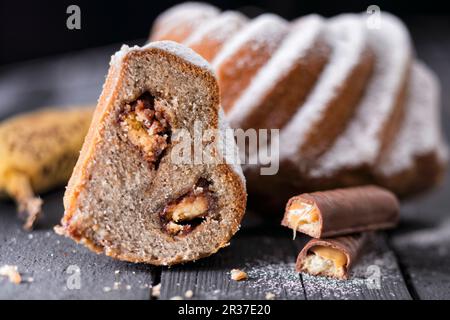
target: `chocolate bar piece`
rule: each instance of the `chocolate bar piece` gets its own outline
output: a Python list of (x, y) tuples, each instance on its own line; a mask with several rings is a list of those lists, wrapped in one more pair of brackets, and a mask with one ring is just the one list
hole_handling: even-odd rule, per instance
[(394, 227), (398, 223), (399, 215), (399, 204), (397, 199), (393, 193), (387, 190), (374, 186), (364, 186), (358, 187), (332, 190), (328, 191), (303, 194), (292, 198), (288, 201), (284, 217), (281, 224), (294, 230), (294, 238), (296, 230), (316, 238), (322, 238), (349, 234), (372, 230), (386, 229)]
[(297, 258), (296, 267), (296, 271), (307, 273), (316, 276), (324, 276), (339, 279), (348, 279), (350, 269), (359, 257), (363, 247), (369, 236), (368, 232), (354, 235), (327, 239), (313, 239), (308, 242), (302, 250)]

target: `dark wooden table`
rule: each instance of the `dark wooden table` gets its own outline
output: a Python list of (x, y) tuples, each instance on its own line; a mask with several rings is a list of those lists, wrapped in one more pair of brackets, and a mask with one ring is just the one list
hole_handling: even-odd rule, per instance
[[(250, 212), (246, 216), (241, 230), (228, 247), (211, 257), (195, 263), (169, 268), (161, 268), (115, 261), (102, 255), (97, 255), (69, 240), (56, 235), (52, 229), (62, 216), (62, 189), (43, 195), (45, 216), (33, 233), (26, 233), (21, 228), (21, 223), (16, 217), (14, 203), (0, 202), (0, 266), (6, 264), (17, 265), (25, 281), (19, 285), (11, 284), (5, 279), (0, 279), (0, 299), (151, 299), (152, 287), (161, 284), (161, 299), (169, 299), (175, 296), (183, 296), (188, 289), (193, 291), (193, 299), (265, 299), (267, 293), (273, 293), (277, 299), (450, 299), (450, 180), (446, 179), (444, 185), (426, 196), (403, 203), (401, 226), (393, 232), (378, 234), (355, 269), (353, 279), (346, 282), (315, 278), (294, 273), (294, 260), (305, 240), (300, 236), (293, 242), (291, 232)], [(91, 103), (97, 100), (107, 70), (109, 57), (120, 45), (116, 45), (0, 68), (0, 120), (18, 112), (51, 105), (67, 105)], [(441, 79), (443, 89), (443, 122), (449, 137), (450, 125), (450, 27), (448, 21), (417, 18), (410, 21), (418, 55), (436, 71)], [(250, 280), (238, 283), (229, 280), (229, 270), (240, 267), (248, 272)], [(79, 270), (80, 288), (72, 288), (75, 270)]]

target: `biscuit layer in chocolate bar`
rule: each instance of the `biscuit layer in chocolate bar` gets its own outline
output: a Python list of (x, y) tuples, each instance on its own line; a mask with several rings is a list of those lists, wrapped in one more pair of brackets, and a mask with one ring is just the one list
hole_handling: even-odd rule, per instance
[(291, 198), (287, 204), (285, 214), (281, 224), (294, 230), (294, 232), (299, 231), (315, 238), (319, 238), (350, 234), (365, 231), (392, 228), (397, 224), (399, 217), (399, 204), (397, 199), (393, 193), (379, 187), (373, 186), (358, 187), (332, 190), (328, 191), (304, 194)]
[(354, 235), (327, 239), (312, 239), (307, 243), (298, 256), (296, 264), (296, 271), (302, 272), (317, 276), (324, 276), (339, 279), (347, 279), (349, 276), (349, 271), (358, 258), (369, 236), (368, 232)]

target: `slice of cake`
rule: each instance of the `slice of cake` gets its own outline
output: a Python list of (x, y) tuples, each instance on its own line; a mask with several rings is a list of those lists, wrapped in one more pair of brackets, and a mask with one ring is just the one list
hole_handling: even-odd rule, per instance
[[(153, 42), (143, 47), (129, 48), (125, 46), (112, 57), (109, 73), (87, 137), (64, 198), (65, 214), (59, 231), (97, 252), (122, 260), (160, 265), (169, 265), (198, 259), (214, 253), (226, 245), (237, 230), (245, 210), (246, 200), (245, 184), (240, 167), (227, 163), (225, 151), (235, 153), (233, 140), (225, 140), (226, 126), (219, 115), (219, 89), (215, 78), (206, 61), (190, 49), (170, 41)], [(198, 150), (201, 146), (200, 161), (197, 152), (194, 160), (190, 150)], [(207, 133), (197, 141), (200, 128)]]

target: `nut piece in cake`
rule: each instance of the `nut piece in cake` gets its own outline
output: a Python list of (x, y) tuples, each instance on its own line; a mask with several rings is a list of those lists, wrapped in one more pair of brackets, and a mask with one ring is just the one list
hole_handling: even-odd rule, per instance
[(164, 111), (164, 102), (154, 98), (149, 94), (144, 94), (134, 102), (126, 105), (122, 113), (119, 117), (120, 124), (131, 144), (140, 149), (148, 162), (156, 165), (161, 155), (168, 145), (170, 137), (170, 127)]
[(160, 215), (164, 230), (172, 236), (180, 235), (184, 235), (192, 231), (205, 220), (208, 213), (214, 205), (214, 198), (211, 191), (209, 189), (209, 183), (204, 179), (200, 179), (191, 191), (166, 205), (163, 211)]
[(165, 212), (168, 218), (174, 221), (175, 223), (192, 220), (196, 218), (201, 217), (208, 211), (208, 200), (205, 194), (201, 193), (197, 195), (193, 194), (189, 195), (183, 198), (180, 202), (172, 204), (166, 207)]

